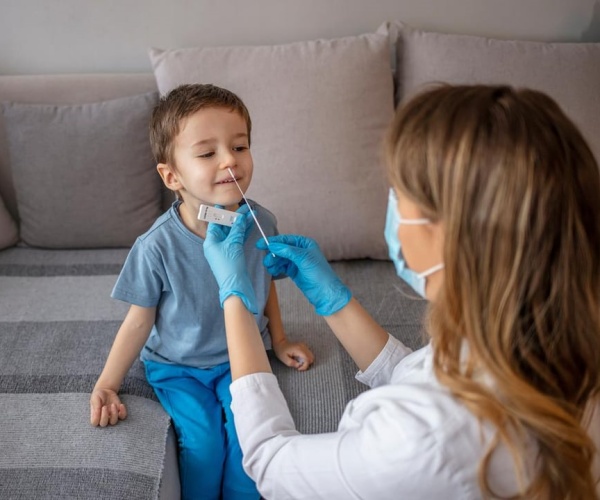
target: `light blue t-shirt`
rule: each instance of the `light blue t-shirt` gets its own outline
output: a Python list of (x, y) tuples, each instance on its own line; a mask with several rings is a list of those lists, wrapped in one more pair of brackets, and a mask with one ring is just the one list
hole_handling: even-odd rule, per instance
[[(156, 320), (148, 340), (141, 352), (141, 359), (204, 368), (228, 361), (223, 311), (220, 305), (218, 285), (204, 256), (203, 247), (204, 240), (185, 227), (178, 212), (180, 201), (175, 201), (169, 210), (159, 217), (148, 231), (137, 239), (130, 251), (111, 294), (113, 298), (144, 307), (157, 307)], [(255, 316), (265, 346), (268, 350), (271, 345), (264, 309), (269, 294), (271, 278), (262, 263), (266, 252), (256, 249), (255, 242), (262, 237), (255, 223), (244, 247), (248, 271), (254, 287), (259, 314)], [(249, 202), (267, 236), (277, 234), (276, 219), (271, 212), (254, 202)]]

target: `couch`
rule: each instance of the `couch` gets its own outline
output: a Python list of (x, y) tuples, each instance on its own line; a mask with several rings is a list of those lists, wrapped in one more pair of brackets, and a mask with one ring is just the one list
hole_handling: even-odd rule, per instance
[[(600, 44), (529, 42), (427, 32), (389, 21), (375, 33), (332, 40), (316, 40), (276, 46), (149, 49), (153, 73), (0, 76), (0, 390), (3, 417), (0, 429), (0, 498), (83, 498), (179, 499), (176, 442), (170, 421), (147, 383), (139, 360), (131, 369), (120, 391), (129, 409), (128, 419), (111, 428), (93, 428), (89, 423), (89, 394), (100, 372), (127, 305), (108, 297), (130, 245), (173, 200), (161, 185), (150, 154), (147, 137), (147, 120), (159, 95), (181, 83), (199, 81), (224, 86), (241, 95), (252, 115), (255, 176), (248, 194), (275, 213), (281, 231), (306, 234), (315, 238), (339, 275), (379, 323), (413, 349), (426, 342), (422, 326), (426, 305), (396, 276), (383, 239), (387, 184), (380, 156), (381, 139), (397, 103), (432, 82), (467, 83), (501, 83), (538, 88), (552, 95), (576, 122), (600, 158)], [(317, 355), (314, 366), (306, 373), (295, 372), (271, 357), (272, 367), (282, 386), (299, 431), (307, 433), (333, 432), (347, 401), (366, 389), (354, 380), (355, 365), (289, 279), (276, 282), (285, 330), (291, 339), (306, 341)]]

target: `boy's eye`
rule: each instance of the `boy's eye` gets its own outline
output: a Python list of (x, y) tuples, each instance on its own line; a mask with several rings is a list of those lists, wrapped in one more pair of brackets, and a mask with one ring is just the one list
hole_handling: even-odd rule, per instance
[(213, 156), (214, 156), (214, 152), (206, 152), (208, 153), (199, 154), (198, 157), (203, 158), (209, 158)]
[(238, 152), (243, 151), (248, 149), (248, 146), (242, 145), (244, 146), (237, 146), (232, 149), (235, 149), (233, 150)]

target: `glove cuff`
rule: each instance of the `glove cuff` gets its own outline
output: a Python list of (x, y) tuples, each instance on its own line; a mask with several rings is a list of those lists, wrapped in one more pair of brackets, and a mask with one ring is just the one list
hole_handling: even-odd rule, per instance
[(346, 306), (352, 297), (350, 290), (340, 281), (337, 280), (329, 285), (327, 292), (321, 294), (324, 296), (333, 297), (335, 299), (322, 303), (315, 304), (315, 311), (318, 315), (327, 316), (334, 314)]
[(240, 297), (246, 308), (253, 314), (258, 314), (257, 302), (254, 290), (252, 284), (248, 281), (244, 280), (241, 284), (239, 278), (235, 283), (236, 285), (234, 289), (227, 286), (222, 286), (219, 293), (220, 304), (223, 309), (223, 304), (226, 298), (232, 295)]

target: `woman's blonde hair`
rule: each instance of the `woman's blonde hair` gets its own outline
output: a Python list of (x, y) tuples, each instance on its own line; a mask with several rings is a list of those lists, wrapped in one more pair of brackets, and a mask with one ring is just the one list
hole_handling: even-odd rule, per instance
[[(479, 466), (480, 489), (488, 496), (494, 495), (486, 476), (493, 452), (502, 441), (511, 450), (517, 471), (525, 470), (522, 439), (532, 435), (540, 451), (530, 478), (519, 472), (522, 498), (596, 499), (595, 478), (591, 477), (595, 446), (586, 429), (587, 414), (598, 400), (600, 384), (600, 174), (594, 156), (577, 128), (550, 97), (538, 91), (500, 86), (437, 86), (418, 95), (399, 108), (384, 144), (391, 184), (420, 206), (426, 216), (442, 225), (444, 232), (444, 278), (442, 288), (429, 310), (427, 326), (433, 343), (436, 377), (480, 419), (492, 423), (498, 431)], [(483, 371), (492, 377), (492, 387), (478, 382), (474, 375)], [(466, 359), (460, 350), (465, 342), (468, 347)]]

